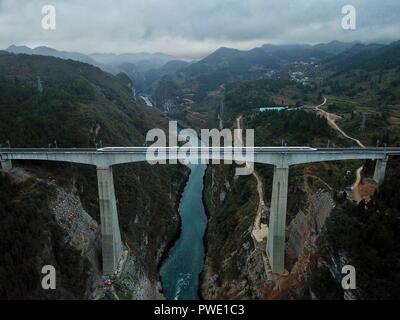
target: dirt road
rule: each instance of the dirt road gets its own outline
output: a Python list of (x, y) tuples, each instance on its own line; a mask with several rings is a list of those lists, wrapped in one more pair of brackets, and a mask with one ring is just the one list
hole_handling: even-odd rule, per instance
[(262, 224), (261, 221), (262, 215), (266, 210), (266, 206), (263, 197), (263, 184), (261, 179), (259, 175), (254, 170), (253, 176), (256, 178), (257, 182), (257, 189), (259, 197), (259, 205), (257, 211), (256, 219), (255, 219), (253, 227), (252, 234), (255, 240), (260, 243), (261, 242), (265, 241), (268, 237), (268, 233), (269, 229), (267, 224)]
[[(326, 118), (330, 126), (339, 133), (346, 138), (354, 142), (362, 148), (366, 148), (364, 144), (359, 140), (350, 136), (346, 133), (337, 125), (336, 121), (342, 118), (335, 114), (327, 112), (319, 108), (326, 104), (327, 100), (325, 97), (324, 101), (321, 105), (314, 107), (318, 114)], [(360, 167), (357, 171), (357, 175), (356, 180), (352, 187), (353, 189), (353, 198), (357, 203), (361, 202), (363, 198), (361, 194), (359, 189), (362, 179), (361, 174), (364, 167)]]
[[(253, 175), (257, 182), (257, 190), (259, 198), (259, 203), (255, 220), (253, 226), (252, 234), (254, 239), (259, 243), (266, 240), (268, 236), (268, 225), (261, 223), (262, 214), (266, 211), (266, 206), (263, 197), (264, 194), (263, 189), (263, 184), (262, 180), (254, 169)], [(241, 129), (242, 116), (239, 116), (236, 120), (236, 125), (237, 129)], [(238, 134), (238, 139), (243, 142), (240, 134)]]
[(320, 109), (320, 107), (324, 106), (327, 102), (327, 98), (324, 98), (324, 102), (320, 105), (315, 107), (315, 109), (319, 115), (320, 115), (327, 119), (328, 122), (331, 127), (338, 132), (343, 136), (346, 138), (351, 140), (359, 145), (360, 147), (365, 148), (361, 141), (348, 135), (337, 125), (336, 121), (340, 119), (341, 119), (341, 117), (335, 114)]
[(362, 178), (361, 174), (363, 170), (363, 167), (361, 167), (357, 170), (356, 175), (356, 180), (354, 184), (353, 185), (353, 197), (355, 202), (360, 203), (363, 199), (359, 189), (361, 182)]

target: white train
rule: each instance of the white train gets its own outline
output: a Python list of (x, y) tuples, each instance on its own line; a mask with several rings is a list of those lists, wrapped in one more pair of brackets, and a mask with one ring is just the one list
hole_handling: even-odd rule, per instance
[[(212, 149), (210, 150), (217, 149), (234, 149), (232, 150), (238, 149), (242, 149), (249, 150), (253, 149), (256, 152), (278, 152), (287, 151), (292, 152), (299, 151), (297, 152), (306, 151), (317, 151), (318, 149), (310, 147), (242, 147), (194, 147), (200, 149)], [(103, 148), (97, 149), (97, 151), (102, 152), (146, 152), (149, 148), (161, 150), (163, 149), (168, 150), (172, 148), (168, 147), (107, 147)], [(178, 149), (180, 147), (174, 147)]]

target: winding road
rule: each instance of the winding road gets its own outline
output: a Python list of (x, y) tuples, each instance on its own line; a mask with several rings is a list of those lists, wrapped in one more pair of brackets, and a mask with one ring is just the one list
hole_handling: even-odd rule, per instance
[(367, 148), (363, 145), (361, 141), (352, 137), (347, 134), (337, 125), (336, 121), (340, 119), (341, 119), (341, 117), (335, 114), (327, 112), (327, 111), (321, 109), (322, 106), (326, 105), (327, 101), (327, 97), (324, 97), (324, 102), (321, 104), (315, 107), (316, 112), (326, 118), (330, 126), (346, 138), (351, 140), (356, 143), (362, 148)]
[[(335, 114), (322, 110), (320, 107), (324, 106), (327, 102), (326, 96), (324, 98), (324, 102), (315, 108), (318, 114), (326, 118), (330, 126), (339, 133), (346, 138), (354, 142), (363, 149), (367, 147), (359, 140), (355, 138), (350, 136), (346, 133), (337, 125), (336, 121), (342, 118)], [(356, 202), (360, 203), (363, 199), (359, 189), (359, 186), (362, 180), (362, 176), (361, 175), (363, 170), (363, 166), (358, 169), (356, 175), (356, 180), (352, 187), (353, 191), (353, 197)]]
[[(269, 229), (267, 224), (262, 224), (261, 222), (262, 214), (266, 211), (266, 206), (264, 200), (263, 184), (262, 180), (254, 169), (253, 175), (257, 182), (257, 189), (259, 197), (259, 205), (257, 210), (257, 214), (253, 226), (252, 235), (256, 242), (260, 243), (264, 241), (268, 238), (268, 233)], [(335, 114), (325, 111), (320, 108), (327, 104), (327, 99), (328, 98), (324, 97), (324, 101), (319, 105), (314, 107), (318, 114), (326, 118), (330, 126), (336, 131), (344, 137), (354, 142), (362, 148), (366, 148), (361, 141), (357, 139), (350, 136), (339, 127), (336, 122), (338, 120), (342, 118)], [(364, 167), (360, 167), (357, 171), (357, 177), (355, 182), (352, 187), (353, 187), (353, 198), (357, 203), (361, 202), (363, 198), (359, 190), (359, 186), (362, 179), (361, 174)], [(241, 124), (243, 117), (241, 114), (236, 120), (236, 125), (237, 129), (241, 129)], [(241, 141), (241, 135), (238, 134), (238, 137)]]
[[(266, 209), (266, 206), (264, 200), (263, 184), (262, 180), (255, 170), (253, 174), (257, 182), (257, 189), (259, 197), (259, 204), (255, 221), (253, 227), (252, 234), (255, 240), (260, 243), (268, 238), (268, 224), (261, 224), (261, 218)], [(327, 99), (328, 98), (324, 97), (324, 101), (319, 105), (314, 107), (318, 114), (319, 114), (326, 118), (330, 126), (336, 131), (344, 137), (354, 142), (362, 148), (366, 148), (364, 144), (359, 140), (355, 138), (350, 136), (339, 127), (336, 122), (338, 120), (342, 118), (335, 114), (325, 111), (320, 108), (327, 104)], [(354, 182), (353, 187), (353, 195), (354, 199), (357, 203), (361, 202), (363, 198), (359, 190), (359, 186), (362, 179), (361, 174), (364, 167), (360, 167), (357, 171), (355, 184)], [(236, 120), (236, 127), (241, 130), (241, 124), (243, 116), (241, 114)], [(240, 140), (242, 138), (239, 136)]]
[[(263, 183), (261, 178), (254, 169), (253, 174), (257, 182), (257, 190), (259, 198), (259, 203), (256, 217), (255, 221), (253, 225), (252, 235), (255, 240), (260, 243), (266, 240), (268, 236), (269, 229), (267, 224), (262, 224), (261, 221), (262, 214), (267, 210), (264, 200)], [(241, 114), (236, 120), (236, 125), (237, 129), (241, 129), (241, 124), (243, 116)], [(240, 134), (238, 134), (238, 138), (242, 143), (242, 138)]]

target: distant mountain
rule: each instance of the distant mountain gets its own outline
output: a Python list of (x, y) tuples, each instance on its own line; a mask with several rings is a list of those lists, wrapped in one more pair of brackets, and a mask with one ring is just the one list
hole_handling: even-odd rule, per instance
[[(322, 87), (325, 94), (335, 96), (343, 96), (347, 98), (362, 101), (368, 100), (369, 104), (380, 108), (384, 106), (398, 106), (400, 99), (400, 83), (399, 79), (400, 65), (400, 41), (387, 45), (371, 44), (367, 45), (361, 44), (357, 44), (348, 50), (325, 61), (322, 61), (317, 71), (319, 79), (322, 79)], [(395, 115), (397, 118), (398, 110)]]
[(221, 47), (203, 59), (198, 62), (199, 64), (204, 63), (218, 63), (219, 61), (226, 60), (234, 59), (244, 54), (244, 51), (241, 51), (237, 49), (229, 48), (225, 47)]
[(160, 69), (161, 72), (165, 72), (176, 71), (185, 67), (189, 65), (191, 63), (189, 62), (188, 62), (180, 60), (173, 60), (168, 62), (162, 67)]
[(368, 46), (368, 50), (364, 49), (363, 51), (354, 56), (354, 62), (352, 66), (354, 68), (360, 68), (370, 70), (384, 69), (399, 68), (400, 64), (400, 41), (398, 41), (385, 46), (376, 45), (372, 45)]
[(12, 45), (4, 51), (15, 54), (22, 54), (48, 56), (59, 58), (66, 60), (74, 60), (96, 66), (107, 72), (115, 75), (122, 72), (127, 74), (133, 82), (137, 91), (146, 91), (153, 86), (154, 82), (158, 81), (161, 77), (180, 68), (187, 66), (188, 62), (179, 60), (177, 58), (161, 53), (152, 53), (114, 54), (105, 54), (99, 53), (88, 55), (76, 52), (59, 51), (55, 49), (43, 46), (34, 48), (33, 49), (26, 46), (20, 46)]
[(302, 44), (277, 45), (267, 44), (261, 47), (267, 52), (271, 52), (273, 53), (286, 51), (311, 50), (315, 52), (322, 52), (327, 53), (332, 55), (336, 55), (349, 49), (355, 45), (360, 43), (359, 41), (347, 42), (341, 42), (336, 40), (328, 43), (322, 43), (314, 45)]
[(332, 43), (325, 46), (321, 45), (317, 47), (309, 45), (275, 45), (267, 44), (260, 47), (245, 51), (230, 48), (222, 47), (203, 59), (184, 68), (179, 70), (179, 74), (171, 74), (164, 77), (160, 82), (154, 93), (154, 100), (161, 109), (179, 109), (179, 105), (185, 110), (188, 101), (201, 101), (217, 90), (223, 85), (237, 81), (261, 79), (286, 70), (286, 76), (290, 68), (296, 65), (310, 66), (333, 56), (333, 51), (343, 50), (344, 44), (336, 43)]
[(274, 45), (266, 44), (261, 47), (252, 49), (247, 51), (243, 51), (235, 49), (225, 48), (224, 47), (219, 49), (202, 60), (198, 62), (199, 65), (203, 64), (225, 67), (247, 69), (256, 66), (267, 68), (275, 68), (290, 63), (298, 61), (308, 61), (312, 59), (317, 60), (326, 58), (333, 55), (322, 50), (318, 50), (312, 46), (306, 45)]
[(317, 44), (313, 46), (313, 49), (325, 52), (330, 54), (335, 55), (339, 54), (350, 49), (356, 45), (361, 44), (361, 42), (359, 41), (348, 42), (332, 41), (333, 42)]
[(18, 46), (12, 45), (6, 49), (7, 52), (17, 54), (39, 55), (46, 56), (50, 56), (68, 60), (68, 59), (82, 62), (97, 66), (100, 65), (96, 61), (87, 55), (75, 52), (59, 51), (55, 49), (43, 46), (37, 47), (33, 49), (26, 46)]
[(379, 56), (384, 53), (392, 47), (396, 47), (395, 43), (391, 45), (387, 46), (379, 44), (364, 44), (358, 43), (353, 46), (349, 49), (339, 54), (324, 61), (323, 65), (325, 69), (340, 71), (364, 66), (365, 68), (369, 64), (370, 66), (375, 65), (377, 61), (382, 60)]
[(109, 54), (97, 53), (90, 56), (97, 61), (97, 62), (107, 66), (107, 71), (116, 74), (122, 72), (126, 73), (130, 77), (134, 84), (137, 92), (148, 92), (161, 77), (167, 74), (187, 65), (187, 62), (180, 60), (175, 57), (161, 53), (141, 53), (115, 54)]
[(115, 54), (97, 54), (86, 55), (81, 53), (75, 52), (59, 51), (55, 49), (43, 46), (37, 47), (32, 49), (26, 46), (20, 46), (12, 45), (5, 50), (6, 52), (17, 54), (22, 54), (37, 55), (50, 56), (68, 60), (69, 59), (101, 67), (114, 73), (118, 73), (120, 65), (127, 64), (134, 64), (139, 71), (145, 71), (161, 67), (168, 62), (178, 60), (177, 58), (165, 54), (159, 53), (149, 54), (151, 53), (143, 53), (123, 54), (119, 55)]
[(101, 63), (113, 66), (117, 66), (126, 63), (135, 64), (139, 66), (143, 69), (147, 70), (160, 67), (170, 61), (175, 60), (179, 60), (175, 57), (171, 56), (161, 53), (140, 53), (116, 54), (112, 54), (96, 53), (90, 55), (93, 59)]
[[(188, 62), (177, 60), (173, 60), (166, 63), (166, 64), (159, 68), (149, 70), (143, 74), (141, 85), (143, 86), (139, 86), (139, 90), (141, 90), (148, 93), (153, 92), (157, 85), (159, 80), (163, 77), (183, 69), (191, 64)], [(132, 80), (137, 83), (136, 79)]]
[(179, 70), (189, 65), (189, 63), (184, 61), (176, 60), (172, 60), (165, 63), (158, 63), (150, 61), (139, 61), (135, 63), (127, 62), (122, 63), (118, 65), (108, 67), (112, 70), (108, 71), (114, 74), (123, 72), (127, 74), (132, 81), (137, 92), (147, 93), (151, 92), (158, 81), (160, 79), (164, 76)]
[(207, 72), (211, 69), (228, 69), (230, 74), (237, 72), (241, 73), (246, 72), (251, 73), (256, 70), (265, 70), (279, 68), (288, 64), (299, 62), (321, 61), (347, 50), (359, 42), (346, 43), (334, 41), (326, 44), (310, 45), (297, 44), (293, 45), (274, 45), (268, 44), (246, 51), (222, 47), (200, 61), (189, 66), (187, 72), (192, 73), (197, 71), (201, 73), (202, 67), (210, 69), (202, 71)]

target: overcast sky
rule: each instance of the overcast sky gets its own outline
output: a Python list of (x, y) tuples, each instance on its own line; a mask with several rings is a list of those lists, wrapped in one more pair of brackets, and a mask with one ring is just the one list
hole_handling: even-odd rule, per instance
[[(24, 0), (0, 0), (0, 48), (5, 48), (12, 44), (33, 46), (44, 45), (58, 49), (88, 53), (97, 52), (112, 52), (116, 53), (135, 52), (163, 52), (182, 57), (201, 57), (222, 46), (244, 49), (249, 49), (265, 43), (310, 43), (327, 42), (333, 40), (375, 42), (388, 42), (400, 39), (400, 0), (210, 0)], [(44, 4), (53, 4), (57, 10), (57, 29), (53, 31), (46, 31), (41, 28), (42, 8)], [(341, 12), (342, 6), (347, 4), (355, 5), (357, 12), (357, 31), (342, 30), (341, 21), (343, 16)]]

